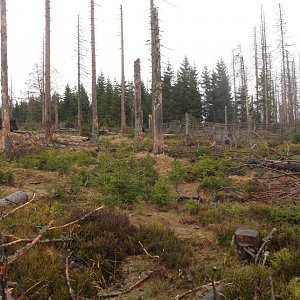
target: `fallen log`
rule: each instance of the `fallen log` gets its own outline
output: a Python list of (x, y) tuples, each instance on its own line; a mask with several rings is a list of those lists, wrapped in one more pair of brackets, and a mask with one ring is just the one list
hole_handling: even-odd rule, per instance
[(18, 206), (23, 204), (27, 202), (28, 200), (28, 195), (24, 192), (22, 191), (18, 191), (1, 199), (0, 200), (0, 207), (4, 207), (12, 205), (14, 206)]
[(283, 161), (269, 160), (263, 160), (255, 158), (256, 159), (248, 159), (247, 162), (249, 165), (262, 166), (274, 169), (285, 171), (296, 172), (300, 172), (300, 162), (296, 161), (291, 161), (287, 160)]

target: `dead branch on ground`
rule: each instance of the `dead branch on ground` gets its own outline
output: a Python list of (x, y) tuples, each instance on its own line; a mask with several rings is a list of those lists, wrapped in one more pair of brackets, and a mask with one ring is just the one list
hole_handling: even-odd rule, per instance
[(141, 242), (139, 240), (139, 244), (142, 248), (146, 255), (152, 259), (158, 259), (159, 261), (160, 257), (161, 256), (154, 256), (150, 254), (149, 253), (145, 248)]
[(66, 264), (65, 269), (66, 279), (69, 290), (70, 295), (72, 300), (76, 300), (77, 298), (72, 287), (71, 282), (69, 271), (69, 260), (72, 255), (72, 252), (70, 252), (66, 258), (65, 266)]
[(36, 193), (34, 193), (31, 199), (32, 200), (30, 200), (23, 204), (19, 206), (18, 206), (12, 210), (6, 213), (0, 217), (0, 221), (12, 214), (18, 210), (26, 206), (34, 201), (36, 196)]
[(103, 209), (105, 207), (103, 206), (97, 208), (92, 211), (91, 211), (80, 218), (78, 219), (63, 225), (50, 227), (49, 230), (49, 231), (51, 230), (64, 228), (77, 224), (85, 219), (94, 213), (98, 211)]
[(142, 278), (140, 279), (132, 285), (128, 287), (126, 287), (126, 286), (122, 288), (122, 291), (116, 291), (108, 292), (102, 291), (98, 293), (98, 297), (103, 299), (116, 297), (121, 296), (127, 294), (134, 289), (138, 287), (147, 280), (156, 272), (159, 270), (155, 270), (153, 271), (148, 271), (148, 274), (141, 276)]

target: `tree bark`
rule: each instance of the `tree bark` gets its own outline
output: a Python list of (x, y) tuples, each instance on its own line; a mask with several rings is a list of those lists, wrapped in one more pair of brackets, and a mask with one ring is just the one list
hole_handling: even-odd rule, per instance
[(136, 151), (140, 150), (143, 143), (143, 116), (142, 107), (141, 86), (141, 82), (140, 63), (140, 59), (137, 59), (134, 63), (134, 70), (135, 90), (135, 141), (135, 149)]
[(91, 44), (92, 64), (92, 103), (93, 123), (92, 134), (92, 138), (96, 140), (99, 136), (99, 131), (98, 112), (97, 106), (96, 87), (96, 64), (95, 43), (95, 32), (94, 11), (95, 5), (93, 0), (90, 1), (91, 9)]
[(55, 130), (58, 130), (59, 129), (59, 125), (58, 110), (58, 104), (59, 96), (56, 92), (53, 97), (54, 109), (54, 115), (55, 121), (54, 126)]
[(285, 46), (286, 48), (285, 39), (285, 35), (282, 10), (281, 4), (279, 4), (279, 19), (280, 39), (281, 48), (282, 62), (282, 96), (283, 116), (283, 121), (285, 127), (288, 121), (287, 114), (287, 103), (286, 94), (287, 96), (286, 87), (286, 55)]
[(164, 149), (163, 138), (163, 125), (162, 94), (161, 71), (161, 64), (160, 41), (159, 23), (158, 16), (158, 10), (154, 6), (153, 0), (150, 0), (151, 14), (151, 39), (152, 73), (152, 101), (153, 123), (153, 153), (158, 154), (163, 153)]
[(81, 40), (80, 29), (80, 15), (78, 14), (77, 34), (77, 69), (78, 67), (77, 74), (77, 95), (78, 115), (78, 126), (79, 134), (81, 134), (82, 130), (82, 112), (81, 93), (81, 53), (80, 44)]
[(16, 206), (21, 205), (27, 202), (28, 200), (28, 196), (25, 192), (21, 191), (18, 191), (4, 198), (0, 199), (0, 205), (1, 207), (12, 206)]
[(1, 0), (1, 85), (2, 107), (3, 120), (2, 124), (3, 144), (6, 157), (11, 157), (12, 153), (12, 143), (10, 133), (11, 133), (10, 126), (10, 110), (8, 90), (8, 73), (7, 50), (7, 29), (6, 6), (6, 0)]
[(50, 46), (50, 0), (45, 0), (45, 7), (46, 15), (45, 13), (46, 31), (46, 45), (45, 72), (45, 138), (47, 141), (51, 141), (52, 139), (51, 124), (51, 75), (50, 54)]
[(123, 12), (122, 5), (120, 5), (121, 23), (121, 83), (122, 87), (121, 106), (121, 133), (123, 136), (126, 132), (126, 121), (125, 102), (125, 84), (124, 65), (124, 40), (123, 21)]

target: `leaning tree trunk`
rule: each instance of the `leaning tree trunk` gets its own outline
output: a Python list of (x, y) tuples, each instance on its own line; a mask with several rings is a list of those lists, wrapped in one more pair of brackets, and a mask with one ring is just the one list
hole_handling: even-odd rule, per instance
[(45, 13), (46, 33), (46, 53), (45, 62), (46, 60), (45, 67), (45, 138), (48, 142), (52, 140), (51, 124), (51, 79), (50, 52), (50, 0), (45, 0)]
[(2, 125), (3, 131), (2, 129), (3, 135), (3, 142), (4, 152), (7, 157), (10, 157), (12, 153), (12, 145), (10, 133), (10, 108), (9, 104), (8, 85), (8, 74), (7, 51), (7, 30), (6, 7), (6, 0), (1, 0), (1, 83), (2, 99), (3, 121)]

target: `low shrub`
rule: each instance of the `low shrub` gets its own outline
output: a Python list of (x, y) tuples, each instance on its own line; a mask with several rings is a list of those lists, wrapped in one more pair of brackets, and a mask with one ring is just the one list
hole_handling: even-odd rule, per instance
[(8, 171), (9, 172), (4, 172), (0, 171), (0, 184), (11, 186), (15, 185), (14, 184), (14, 176), (12, 172)]
[(271, 210), (271, 216), (272, 220), (281, 224), (285, 224), (287, 223), (296, 225), (300, 225), (300, 207), (298, 206), (287, 206), (285, 207), (275, 208)]
[(65, 173), (70, 170), (71, 166), (76, 163), (82, 165), (90, 164), (95, 161), (95, 159), (92, 154), (92, 153), (80, 151), (69, 152), (71, 151), (66, 152), (61, 150), (47, 150), (33, 156), (26, 156), (19, 159), (18, 162), (19, 165), (24, 168), (36, 168), (41, 170), (52, 171), (57, 171)]
[(206, 177), (200, 180), (200, 182), (199, 186), (202, 188), (206, 188), (214, 190), (217, 190), (221, 188), (228, 187), (229, 187), (231, 183), (229, 179), (225, 177), (221, 176), (208, 176), (210, 177)]
[(152, 196), (152, 200), (157, 204), (161, 206), (164, 206), (170, 204), (175, 201), (175, 197), (174, 190), (173, 186), (168, 179), (161, 177), (161, 178), (157, 180), (153, 188)]
[(296, 132), (296, 134), (295, 132), (292, 138), (292, 142), (295, 144), (300, 144), (300, 132)]
[(147, 157), (141, 160), (136, 160), (131, 157), (119, 157), (109, 156), (99, 158), (99, 165), (93, 172), (89, 181), (89, 185), (97, 188), (99, 192), (103, 195), (103, 200), (108, 204), (114, 205), (117, 204), (133, 204), (143, 197), (149, 200), (152, 189), (158, 177), (158, 173), (154, 168), (154, 161), (151, 157)]
[(279, 276), (286, 277), (284, 278), (288, 280), (293, 277), (291, 276), (297, 275), (299, 268), (300, 263), (298, 262), (300, 257), (299, 256), (299, 252), (297, 253), (292, 253), (291, 250), (290, 250), (286, 248), (282, 248), (281, 250), (273, 254), (270, 260), (272, 268), (274, 269)]
[[(135, 248), (131, 237), (135, 234), (136, 230), (125, 214), (114, 210), (104, 209), (93, 214), (82, 222), (79, 228), (72, 246), (72, 251), (79, 257), (88, 263), (88, 267), (92, 267), (96, 272), (99, 278), (104, 278), (99, 282), (104, 282), (111, 283), (111, 281), (116, 279), (121, 273), (120, 266), (122, 261), (129, 255), (134, 254)], [(85, 213), (77, 210), (71, 213), (70, 220), (73, 220), (78, 218)]]
[(193, 257), (192, 247), (187, 241), (183, 241), (178, 238), (173, 230), (161, 225), (154, 224), (152, 225), (141, 225), (138, 229), (135, 237), (137, 241), (141, 241), (149, 253), (160, 256), (161, 261), (169, 268), (183, 268), (187, 267), (191, 264)]
[(55, 186), (50, 190), (48, 195), (51, 199), (62, 200), (66, 200), (68, 196), (68, 194), (65, 187), (61, 186), (62, 185), (59, 185)]
[(247, 266), (224, 270), (224, 271), (221, 277), (225, 279), (223, 284), (224, 288), (223, 293), (226, 299), (252, 299), (269, 300), (271, 297), (270, 291), (269, 278), (271, 275), (271, 271), (267, 268), (263, 266), (259, 265), (250, 265)]

